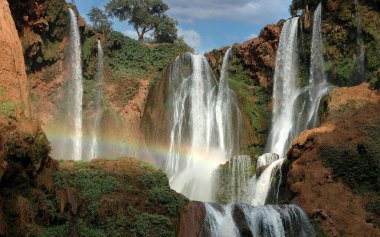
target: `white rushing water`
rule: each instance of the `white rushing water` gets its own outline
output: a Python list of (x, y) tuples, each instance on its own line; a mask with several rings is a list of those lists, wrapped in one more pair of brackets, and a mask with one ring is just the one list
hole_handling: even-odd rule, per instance
[(228, 87), (227, 76), (228, 78), (227, 68), (231, 54), (229, 49), (224, 59), (221, 76), (218, 84), (215, 79), (206, 59), (202, 56), (189, 53), (177, 58), (172, 68), (169, 83), (170, 94), (169, 105), (172, 110), (172, 126), (170, 136), (170, 144), (169, 157), (166, 162), (166, 171), (170, 177), (170, 184), (172, 188), (193, 200), (208, 201), (213, 201), (212, 189), (213, 185), (213, 172), (220, 164), (224, 164), (231, 156), (239, 151), (239, 133), (241, 117), (234, 92)]
[(299, 84), (298, 69), (297, 33), (298, 27), (298, 16), (285, 22), (281, 33), (279, 47), (277, 51), (273, 90), (273, 111), (272, 126), (267, 145), (267, 151), (278, 154), (282, 158), (283, 158), (292, 140), (296, 136), (293, 132), (296, 126), (297, 111), (295, 111), (297, 99), (301, 91)]
[(309, 90), (309, 102), (307, 106), (308, 115), (308, 119), (306, 125), (301, 129), (304, 130), (308, 127), (313, 128), (317, 126), (318, 120), (319, 105), (321, 100), (327, 93), (331, 88), (330, 84), (327, 82), (324, 63), (323, 52), (324, 51), (322, 33), (321, 28), (322, 30), (322, 4), (320, 3), (314, 13), (313, 22), (312, 42), (311, 49), (311, 60), (308, 92)]
[(307, 216), (302, 210), (302, 209), (294, 205), (286, 205), (280, 206), (272, 205), (253, 207), (243, 203), (239, 203), (223, 206), (216, 204), (211, 204), (205, 203), (206, 211), (205, 226), (203, 232), (203, 236), (219, 237), (245, 236), (262, 237), (282, 237), (286, 236), (309, 237), (315, 235), (313, 228), (309, 221)]
[(69, 108), (68, 115), (69, 113), (70, 124), (72, 124), (74, 131), (73, 130), (72, 141), (73, 147), (64, 152), (71, 151), (71, 159), (76, 160), (82, 160), (82, 111), (83, 85), (82, 74), (81, 51), (80, 35), (77, 23), (77, 19), (73, 10), (69, 8), (70, 18), (70, 50), (69, 48), (70, 80), (69, 104)]
[(250, 178), (251, 172), (251, 157), (247, 155), (238, 155), (231, 158), (226, 165), (218, 167), (214, 173), (215, 179), (214, 188), (215, 192), (216, 200), (223, 203), (232, 203), (236, 201), (244, 201), (245, 195), (245, 190), (247, 189)]
[[(289, 20), (284, 24), (277, 53), (276, 68), (274, 79), (273, 102), (273, 113), (272, 126), (267, 146), (267, 150), (273, 153), (277, 153), (278, 157), (272, 154), (265, 154), (258, 159), (256, 170), (265, 168), (259, 176), (255, 175), (250, 181), (249, 188), (246, 195), (254, 206), (267, 204), (269, 191), (273, 191), (275, 201), (277, 203), (279, 187), (281, 180), (281, 167), (285, 159), (286, 152), (290, 147), (291, 143), (300, 133), (308, 128), (312, 128), (317, 126), (318, 120), (319, 104), (324, 95), (329, 91), (330, 87), (326, 80), (323, 55), (323, 45), (321, 29), (322, 23), (321, 17), (322, 13), (321, 3), (315, 11), (314, 16), (312, 44), (311, 47), (311, 59), (309, 84), (301, 89), (298, 74), (297, 62), (298, 64), (297, 40), (298, 18), (293, 18)], [(275, 181), (279, 184), (277, 186), (273, 185)]]
[(228, 168), (230, 179), (231, 179), (229, 185), (229, 192), (231, 197), (231, 201), (243, 201), (244, 193), (244, 192), (247, 187), (249, 179), (250, 173), (251, 164), (251, 160), (250, 156), (244, 155), (234, 156), (229, 162), (229, 166)]
[(98, 132), (102, 114), (102, 105), (104, 90), (103, 86), (104, 76), (104, 66), (103, 51), (100, 40), (98, 40), (97, 49), (98, 47), (97, 62), (97, 71), (96, 78), (97, 82), (95, 94), (94, 108), (95, 116), (94, 121), (92, 126), (91, 137), (92, 137), (90, 150), (89, 159), (93, 159), (97, 158), (99, 153), (98, 140)]

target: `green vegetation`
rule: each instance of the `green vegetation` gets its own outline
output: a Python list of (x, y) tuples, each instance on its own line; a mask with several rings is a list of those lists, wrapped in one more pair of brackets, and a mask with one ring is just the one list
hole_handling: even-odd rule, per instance
[[(185, 197), (170, 189), (166, 175), (161, 171), (155, 170), (152, 166), (127, 158), (115, 160), (104, 160), (92, 162), (60, 162), (57, 169), (53, 162), (38, 175), (36, 186), (27, 176), (22, 179), (18, 178), (14, 184), (12, 180), (7, 180), (7, 186), (12, 187), (12, 192), (3, 196), (6, 207), (4, 211), (7, 223), (10, 227), (7, 233), (12, 236), (18, 234), (40, 237), (61, 236), (68, 236), (74, 232), (85, 237), (128, 236), (175, 236), (175, 227), (181, 211), (188, 201)], [(112, 167), (121, 167), (122, 171), (111, 171)], [(12, 170), (16, 170), (17, 165), (11, 164)], [(15, 140), (16, 146), (9, 145), (10, 149), (18, 146)], [(40, 153), (36, 156), (45, 156)], [(19, 223), (19, 226), (10, 223)], [(36, 138), (36, 144), (40, 142)]]
[(380, 193), (380, 146), (379, 148), (380, 140), (378, 134), (380, 134), (380, 127), (377, 125), (362, 124), (362, 130), (363, 134), (366, 138), (365, 142), (356, 145), (356, 147), (353, 146), (347, 147), (343, 145), (323, 145), (321, 148), (321, 156), (323, 159), (325, 165), (332, 168), (334, 172), (334, 176), (340, 178), (355, 191), (359, 193), (374, 192)]
[(92, 7), (89, 13), (87, 14), (92, 24), (92, 28), (96, 31), (103, 34), (107, 34), (108, 35), (112, 30), (112, 23), (108, 18), (107, 14), (104, 11), (97, 7)]
[(134, 232), (137, 237), (174, 237), (174, 234), (171, 230), (173, 229), (173, 225), (169, 218), (162, 216), (158, 215), (154, 215), (146, 213), (142, 213), (141, 215), (137, 217), (135, 221), (133, 223), (134, 228)]
[(241, 57), (237, 53), (239, 48), (233, 47), (234, 52), (229, 69), (230, 74), (229, 77), (229, 81), (231, 88), (235, 91), (243, 114), (248, 117), (253, 131), (254, 143), (248, 145), (244, 148), (252, 157), (256, 157), (262, 153), (264, 148), (270, 125), (271, 113), (268, 109), (268, 105), (270, 98), (270, 92), (257, 85), (255, 85), (249, 73), (249, 69), (245, 67)]
[(110, 15), (117, 18), (121, 21), (126, 21), (133, 26), (138, 36), (139, 41), (144, 41), (144, 35), (148, 32), (153, 30), (157, 40), (161, 42), (167, 42), (172, 43), (177, 40), (177, 22), (166, 15), (166, 11), (169, 9), (168, 5), (161, 0), (147, 0), (143, 1), (129, 0), (110, 0), (106, 5), (106, 9)]
[(95, 78), (97, 67), (97, 38), (93, 37), (86, 36), (81, 49), (82, 49), (82, 62), (83, 62), (82, 66), (83, 72), (83, 76), (85, 80), (95, 80)]
[(15, 118), (16, 114), (16, 110), (20, 108), (21, 105), (12, 100), (4, 100), (0, 101), (0, 115), (2, 115), (6, 116), (10, 118)]
[(184, 42), (180, 41), (178, 43), (155, 45), (150, 46), (132, 39), (119, 32), (112, 32), (104, 47), (106, 56), (106, 62), (110, 66), (106, 68), (106, 72), (109, 76), (109, 83), (114, 85), (115, 92), (110, 99), (120, 105), (123, 105), (133, 98), (138, 91), (140, 83), (140, 80), (147, 79), (154, 84), (156, 78), (161, 78), (165, 70), (177, 56), (189, 51), (190, 49)]
[[(355, 5), (355, 1), (343, 0), (338, 3), (335, 1), (330, 0), (323, 2), (323, 28), (322, 32), (324, 41), (325, 50), (324, 54), (328, 79), (332, 84), (340, 86), (352, 86), (367, 81), (375, 88), (380, 88), (380, 63), (377, 59), (380, 52), (380, 47), (378, 42), (380, 41), (380, 34), (376, 22), (380, 22), (380, 14), (378, 10), (379, 4), (373, 1), (364, 3), (359, 1), (359, 5)], [(300, 67), (302, 82), (307, 82), (310, 59), (310, 49), (312, 28), (305, 29), (303, 26), (299, 35), (299, 39)], [(310, 11), (310, 19), (305, 19), (306, 15), (299, 19), (303, 21), (307, 20), (312, 21), (313, 12), (321, 1), (317, 0), (293, 0), (290, 10), (292, 15), (296, 15), (297, 11), (303, 9), (307, 6)], [(364, 65), (364, 72), (360, 69)]]
[(51, 66), (47, 67), (46, 67), (42, 73), (41, 80), (42, 81), (46, 83), (48, 83), (55, 79), (59, 75), (60, 71), (60, 67), (59, 63), (56, 63)]
[[(36, 3), (29, 0), (21, 5), (14, 1), (10, 2), (10, 6), (16, 23), (17, 29), (19, 30), (24, 51), (26, 67), (28, 73), (37, 71), (48, 65), (54, 64), (60, 57), (61, 49), (60, 44), (67, 32), (69, 21), (68, 10), (67, 12), (66, 2), (61, 0), (43, 0)], [(29, 33), (25, 34), (22, 32), (25, 27), (30, 27)], [(28, 11), (27, 19), (21, 17)], [(41, 9), (32, 9), (40, 7), (44, 9), (42, 14)]]

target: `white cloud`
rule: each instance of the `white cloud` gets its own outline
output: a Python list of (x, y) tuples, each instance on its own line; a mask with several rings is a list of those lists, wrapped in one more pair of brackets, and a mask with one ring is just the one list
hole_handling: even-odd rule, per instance
[(182, 21), (190, 22), (197, 19), (226, 19), (242, 21), (249, 21), (262, 24), (273, 23), (282, 18), (287, 18), (289, 15), (288, 10), (291, 0), (191, 0), (193, 1), (185, 0), (167, 0), (170, 10), (170, 14), (174, 17)]
[(199, 49), (200, 44), (201, 46), (202, 40), (202, 39), (198, 32), (193, 29), (185, 30), (179, 29), (178, 31), (178, 35), (183, 37), (185, 42), (191, 47), (195, 49)]
[(138, 39), (138, 35), (137, 35), (136, 31), (132, 30), (127, 30), (123, 32), (124, 34), (125, 35), (131, 38), (136, 40)]

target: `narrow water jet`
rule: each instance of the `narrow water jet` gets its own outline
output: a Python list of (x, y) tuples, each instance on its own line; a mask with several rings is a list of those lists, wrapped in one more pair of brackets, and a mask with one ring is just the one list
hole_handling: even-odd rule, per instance
[(68, 106), (69, 104), (68, 113), (68, 124), (71, 125), (74, 130), (71, 137), (72, 143), (72, 147), (64, 151), (65, 152), (69, 151), (71, 154), (70, 158), (74, 160), (82, 160), (82, 138), (83, 134), (82, 127), (82, 111), (83, 87), (82, 72), (81, 49), (80, 36), (79, 29), (77, 25), (77, 19), (73, 10), (69, 8), (70, 18), (70, 35), (69, 62), (69, 70), (70, 76), (69, 87)]
[(356, 42), (357, 44), (356, 55), (356, 59), (354, 71), (354, 76), (355, 84), (359, 84), (366, 81), (365, 62), (365, 57), (366, 51), (365, 44), (363, 38), (363, 29), (362, 16), (360, 10), (360, 5), (358, 1), (359, 0), (354, 0), (355, 10), (355, 18), (357, 30)]
[(323, 52), (324, 50), (322, 34), (322, 4), (320, 3), (314, 13), (313, 20), (313, 27), (312, 38), (311, 53), (309, 83), (308, 92), (309, 90), (309, 103), (307, 106), (307, 111), (308, 117), (306, 125), (302, 130), (305, 130), (307, 127), (312, 128), (316, 127), (318, 122), (319, 116), (319, 105), (322, 98), (331, 89), (331, 85), (327, 82), (324, 63)]
[(97, 45), (98, 52), (97, 57), (97, 71), (96, 78), (97, 82), (95, 91), (94, 110), (95, 116), (92, 127), (91, 136), (92, 138), (90, 150), (89, 159), (93, 159), (97, 158), (99, 153), (98, 140), (98, 135), (99, 127), (102, 115), (102, 104), (104, 91), (104, 87), (103, 83), (104, 79), (104, 66), (103, 51), (100, 40), (98, 40)]
[(166, 172), (170, 178), (170, 184), (172, 188), (193, 200), (206, 201), (213, 201), (213, 195), (214, 171), (220, 164), (224, 164), (231, 157), (239, 152), (239, 133), (241, 121), (241, 116), (235, 94), (228, 86), (228, 75), (227, 68), (232, 50), (228, 50), (224, 58), (221, 75), (219, 82), (215, 79), (206, 59), (202, 56), (188, 53), (177, 58), (171, 69), (169, 81), (169, 106), (172, 110), (172, 121), (170, 139), (169, 157), (166, 162), (165, 167)]

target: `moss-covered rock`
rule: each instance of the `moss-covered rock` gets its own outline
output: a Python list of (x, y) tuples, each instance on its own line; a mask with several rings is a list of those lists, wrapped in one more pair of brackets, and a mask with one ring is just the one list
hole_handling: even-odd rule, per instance
[[(361, 0), (354, 1), (350, 0), (329, 0), (323, 2), (323, 27), (322, 31), (325, 49), (324, 54), (328, 79), (333, 84), (339, 86), (351, 86), (359, 84), (363, 82), (370, 82), (375, 88), (379, 88), (379, 74), (380, 66), (379, 62), (376, 58), (380, 53), (379, 43), (380, 33), (379, 23), (380, 17), (378, 2)], [(311, 28), (300, 27), (300, 37), (299, 46), (301, 75), (304, 82), (308, 77), (310, 60)], [(296, 15), (299, 10), (305, 10), (300, 19), (305, 20), (307, 12), (313, 12), (321, 1), (315, 0), (310, 0), (304, 1), (294, 0), (290, 8), (292, 15)]]

